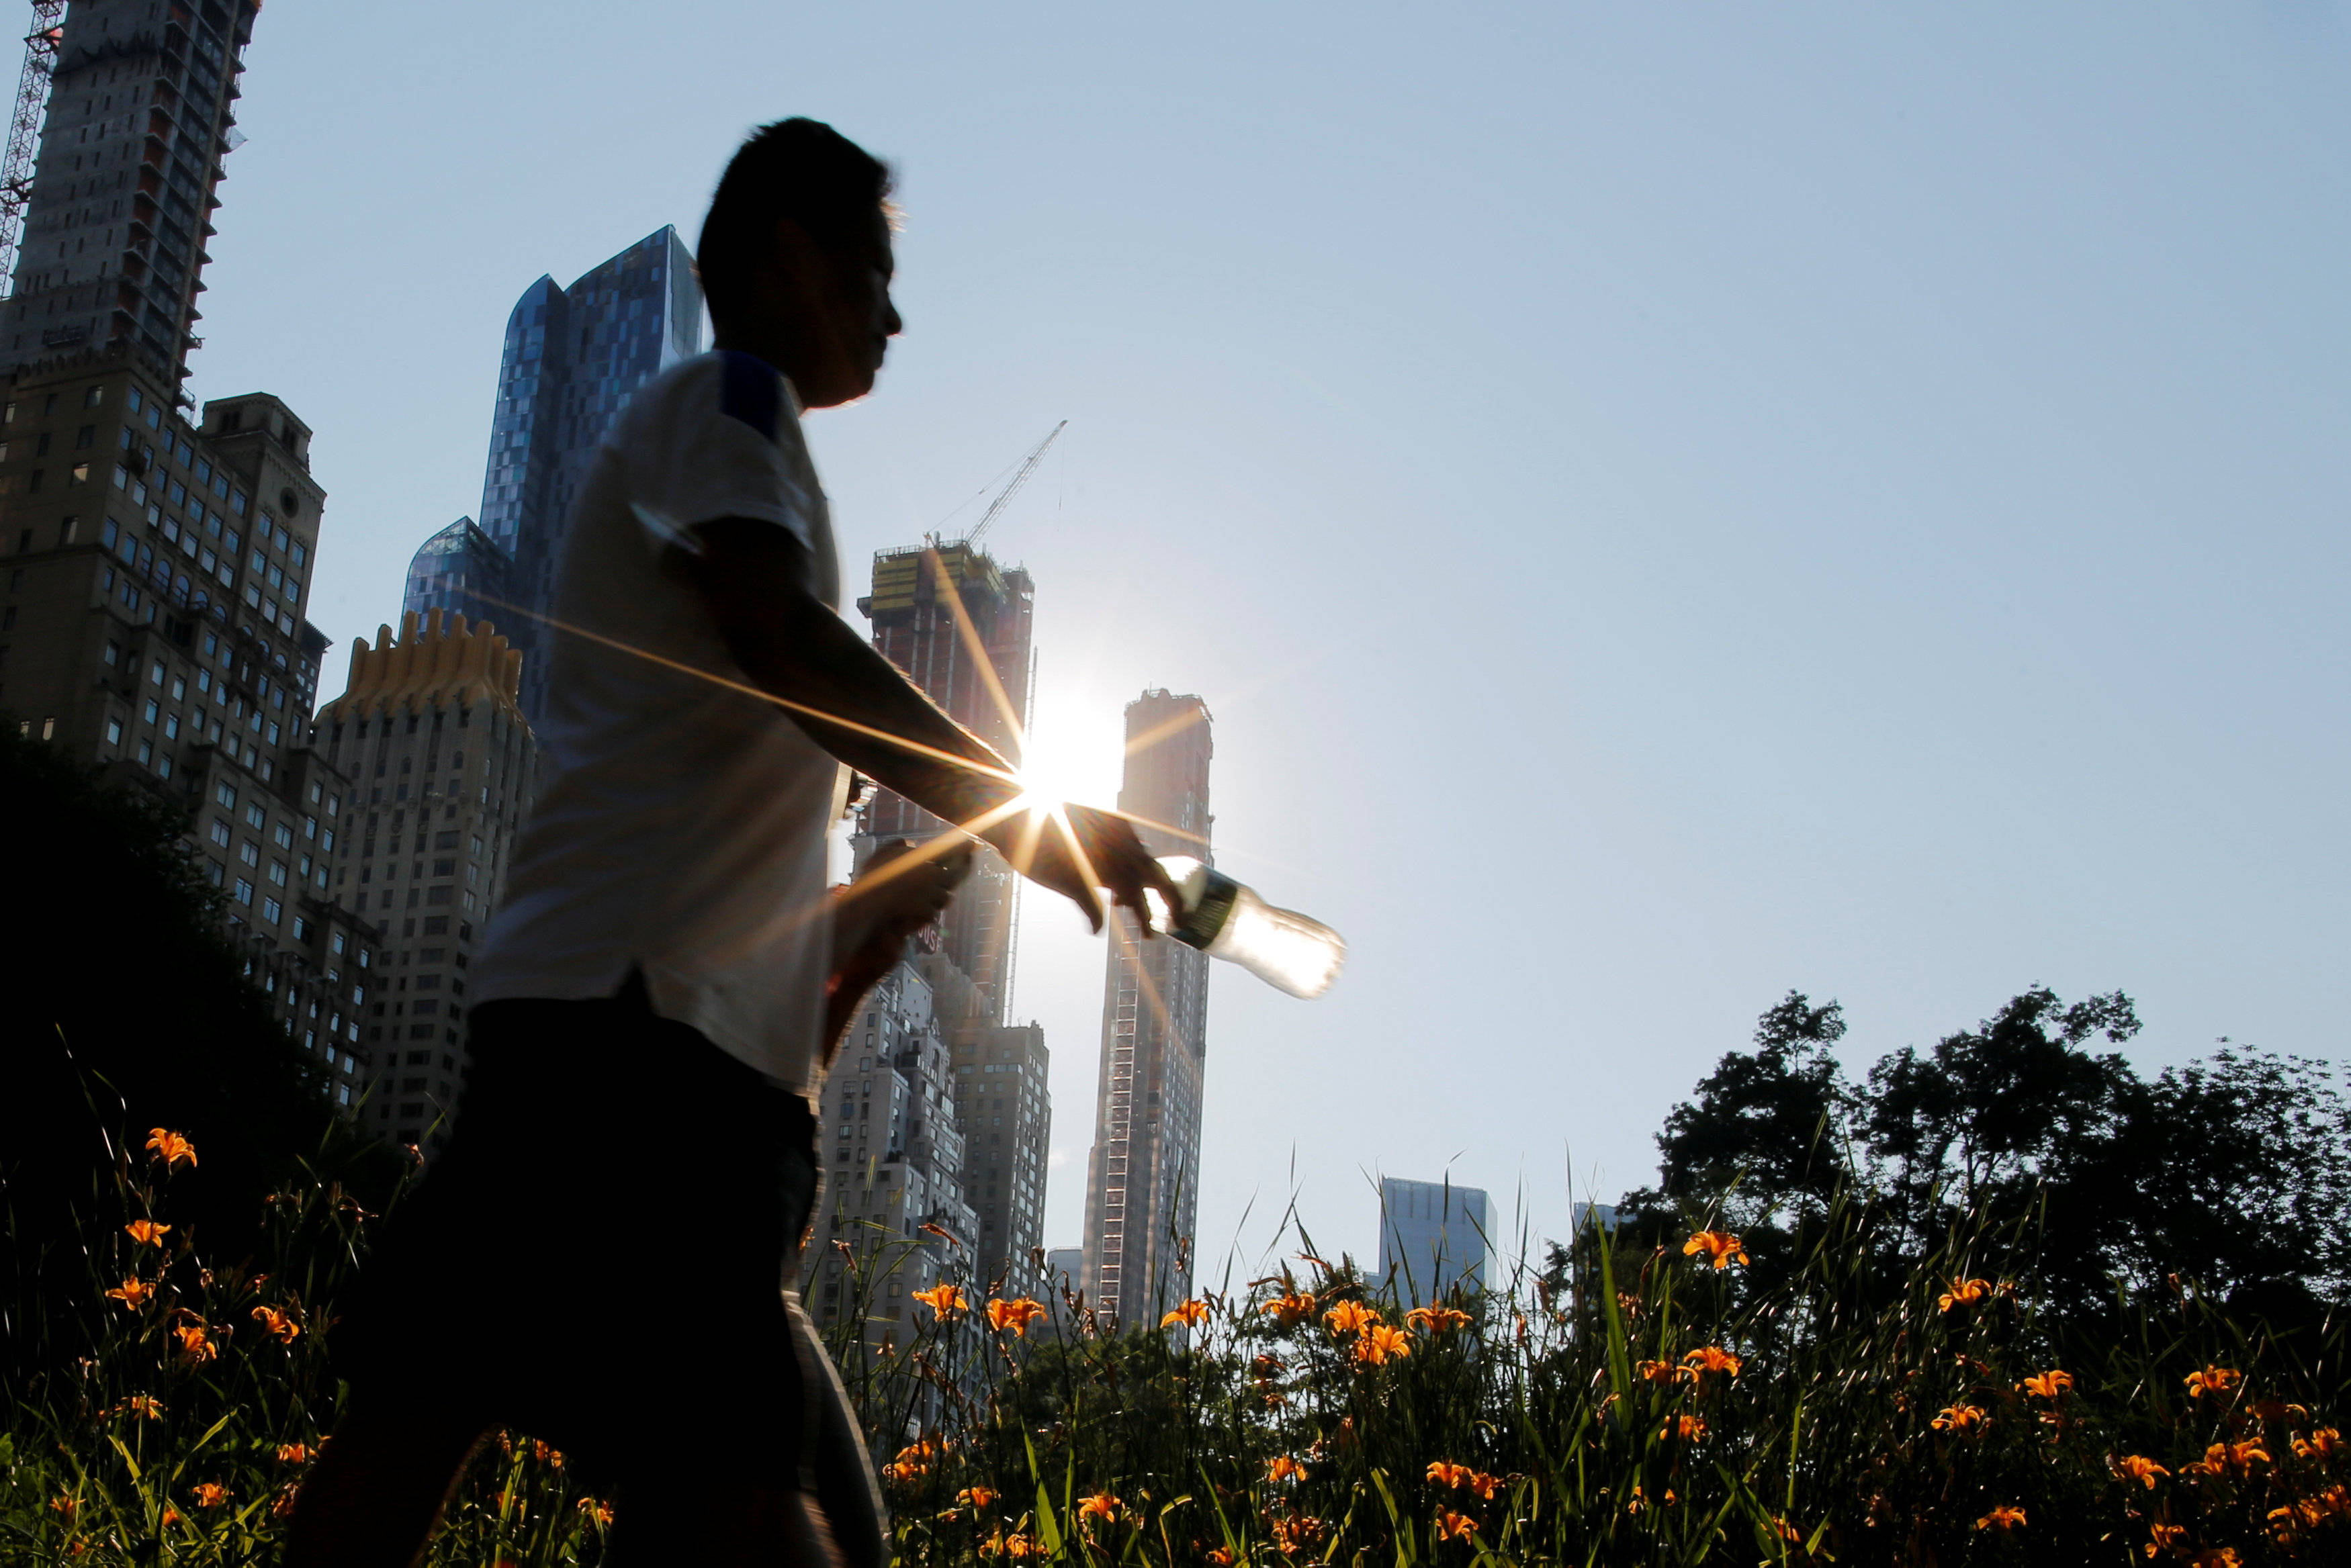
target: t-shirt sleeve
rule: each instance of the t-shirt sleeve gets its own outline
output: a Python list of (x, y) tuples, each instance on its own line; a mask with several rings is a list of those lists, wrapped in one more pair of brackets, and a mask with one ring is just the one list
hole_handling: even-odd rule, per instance
[(779, 372), (751, 355), (718, 353), (667, 388), (667, 405), (637, 426), (631, 460), (631, 504), (652, 550), (691, 543), (688, 529), (726, 516), (772, 522), (790, 533), (811, 555), (816, 551), (815, 498), (795, 475), (801, 436)]

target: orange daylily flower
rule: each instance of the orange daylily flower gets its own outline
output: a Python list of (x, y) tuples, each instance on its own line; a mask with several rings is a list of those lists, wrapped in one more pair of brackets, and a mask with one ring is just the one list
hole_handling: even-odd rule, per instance
[(2152, 1541), (2144, 1550), (2147, 1556), (2153, 1557), (2160, 1551), (2176, 1545), (2187, 1533), (2186, 1527), (2173, 1524), (2156, 1522), (2151, 1527)]
[(910, 1292), (911, 1299), (929, 1306), (939, 1318), (943, 1319), (966, 1309), (967, 1302), (963, 1291), (957, 1286), (944, 1282), (929, 1290)]
[(1479, 1528), (1479, 1522), (1473, 1518), (1451, 1510), (1440, 1511), (1436, 1524), (1439, 1539), (1457, 1539), (1468, 1536)]
[(1357, 1334), (1380, 1321), (1377, 1313), (1358, 1301), (1345, 1301), (1323, 1314), (1325, 1323), (1332, 1332), (1338, 1334)]
[(1080, 1501), (1078, 1511), (1081, 1518), (1113, 1519), (1121, 1509), (1121, 1500), (1114, 1495), (1104, 1492), (1087, 1496)]
[(1446, 1461), (1433, 1461), (1426, 1467), (1426, 1479), (1430, 1482), (1458, 1489), (1465, 1483), (1473, 1472), (1469, 1466)]
[(1229, 1547), (1217, 1547), (1207, 1552), (1207, 1561), (1216, 1568), (1231, 1568), (1236, 1559), (1234, 1552)]
[(1458, 1309), (1434, 1304), (1415, 1308), (1406, 1314), (1406, 1322), (1409, 1326), (1435, 1334), (1468, 1325), (1471, 1322), (1470, 1314)]
[(1938, 1299), (1939, 1310), (1948, 1313), (1956, 1305), (1973, 1304), (1980, 1301), (1992, 1287), (1991, 1282), (1980, 1279), (1952, 1280), (1950, 1290), (1940, 1294)]
[(1936, 1429), (1946, 1429), (1966, 1434), (1980, 1430), (1988, 1421), (1986, 1411), (1977, 1407), (1963, 1404), (1944, 1409), (1930, 1421), (1930, 1426)]
[(198, 1163), (193, 1144), (183, 1135), (158, 1126), (152, 1129), (145, 1146), (154, 1158), (165, 1163), (168, 1171), (183, 1161), (192, 1167)]
[(1694, 1378), (1707, 1373), (1724, 1372), (1735, 1379), (1742, 1366), (1741, 1359), (1716, 1346), (1706, 1346), (1686, 1354), (1682, 1360)]
[(2201, 1550), (2189, 1559), (2192, 1568), (2241, 1568), (2241, 1559), (2233, 1548), (2219, 1547)]
[(1683, 1249), (1684, 1255), (1704, 1254), (1710, 1259), (1712, 1267), (1719, 1272), (1734, 1262), (1743, 1266), (1750, 1261), (1739, 1237), (1726, 1231), (1702, 1231), (1688, 1238)]
[(216, 1345), (210, 1340), (205, 1325), (200, 1322), (177, 1324), (171, 1331), (180, 1339), (182, 1350), (194, 1361), (200, 1362), (216, 1358), (218, 1353)]
[(131, 1414), (149, 1419), (160, 1418), (164, 1412), (164, 1407), (160, 1401), (144, 1395), (133, 1395), (126, 1400), (125, 1407)]
[(2022, 1508), (2011, 1505), (1997, 1505), (1986, 1515), (1977, 1521), (1974, 1528), (1980, 1530), (1994, 1528), (2005, 1532), (2022, 1526), (2026, 1523), (2026, 1516)]
[(2157, 1478), (2168, 1476), (2170, 1472), (2164, 1467), (2142, 1456), (2131, 1455), (2121, 1458), (2116, 1464), (2116, 1471), (2118, 1477), (2126, 1480), (2136, 1479), (2142, 1480), (2147, 1489), (2152, 1490), (2156, 1486)]
[(1683, 1440), (1696, 1440), (1703, 1438), (1707, 1430), (1706, 1422), (1695, 1415), (1684, 1414), (1677, 1417), (1659, 1431), (1660, 1440), (1677, 1437)]
[(105, 1297), (121, 1302), (127, 1309), (134, 1311), (147, 1301), (154, 1293), (154, 1287), (135, 1276), (125, 1280), (122, 1286), (104, 1292)]
[(2061, 1370), (2053, 1369), (2027, 1377), (2019, 1386), (2027, 1395), (2053, 1400), (2073, 1388), (2074, 1382), (2071, 1375)]
[(957, 1501), (976, 1509), (984, 1509), (990, 1505), (999, 1494), (992, 1489), (983, 1486), (976, 1486), (961, 1490), (957, 1495)]
[(992, 1299), (987, 1303), (987, 1313), (991, 1328), (999, 1332), (1008, 1327), (1024, 1338), (1028, 1324), (1036, 1319), (1047, 1315), (1048, 1310), (1043, 1304), (1030, 1298), (1021, 1297), (1011, 1300)]
[(1412, 1349), (1410, 1338), (1404, 1331), (1385, 1325), (1374, 1324), (1361, 1334), (1353, 1347), (1353, 1353), (1357, 1362), (1367, 1365), (1382, 1365), (1391, 1358), (1402, 1359), (1410, 1355)]
[(70, 1516), (78, 1511), (78, 1501), (68, 1496), (59, 1495), (50, 1501), (48, 1506), (51, 1511)]
[(263, 1324), (265, 1332), (276, 1337), (282, 1343), (290, 1344), (301, 1332), (300, 1324), (289, 1315), (266, 1305), (258, 1305), (252, 1310), (251, 1316)]
[(194, 1487), (194, 1499), (197, 1506), (209, 1509), (219, 1506), (225, 1502), (229, 1495), (228, 1490), (225, 1486), (211, 1482), (202, 1482)]
[(532, 1447), (534, 1458), (539, 1462), (548, 1464), (552, 1469), (559, 1469), (563, 1468), (565, 1458), (561, 1451), (551, 1447), (542, 1440), (534, 1439)]
[(2294, 1450), (2298, 1457), (2325, 1459), (2331, 1457), (2341, 1446), (2340, 1431), (2332, 1428), (2321, 1428), (2313, 1431), (2307, 1440), (2299, 1438), (2294, 1438)]
[(1263, 1313), (1274, 1316), (1279, 1327), (1292, 1327), (1312, 1316), (1318, 1303), (1313, 1293), (1290, 1291), (1263, 1303), (1260, 1309)]
[(1644, 1360), (1636, 1364), (1636, 1373), (1643, 1378), (1653, 1383), (1667, 1384), (1687, 1379), (1684, 1370), (1672, 1362), (1662, 1360)]
[(298, 1443), (280, 1445), (277, 1450), (277, 1457), (279, 1462), (296, 1464), (307, 1463), (314, 1456), (314, 1452), (306, 1444)]
[(2203, 1370), (2188, 1375), (2184, 1381), (2190, 1397), (2200, 1398), (2208, 1393), (2215, 1395), (2225, 1394), (2241, 1381), (2241, 1374), (2233, 1370), (2208, 1365)]
[(143, 1219), (130, 1222), (124, 1227), (127, 1232), (139, 1244), (161, 1244), (161, 1238), (173, 1228), (170, 1225)]
[(1483, 1500), (1491, 1501), (1501, 1483), (1502, 1478), (1480, 1471), (1473, 1471), (1465, 1484)]
[(1160, 1324), (1162, 1328), (1179, 1324), (1188, 1326), (1194, 1326), (1206, 1320), (1210, 1310), (1207, 1302), (1196, 1298), (1186, 1300), (1164, 1315)]
[(1303, 1479), (1308, 1475), (1307, 1468), (1292, 1456), (1281, 1455), (1268, 1460), (1267, 1478), (1269, 1481), (1277, 1482), (1291, 1478)]

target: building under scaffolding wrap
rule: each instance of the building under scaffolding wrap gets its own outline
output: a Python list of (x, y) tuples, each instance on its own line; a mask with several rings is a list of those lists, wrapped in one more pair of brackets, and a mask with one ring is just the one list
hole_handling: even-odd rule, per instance
[[(1196, 1222), (1206, 1044), (1207, 955), (1168, 938), (1143, 941), (1132, 914), (1116, 909), (1108, 956), (1095, 1137), (1089, 1163), (1084, 1246), (1084, 1287), (1101, 1316), (1120, 1324), (1156, 1324), (1165, 1311), (1189, 1294)], [(1138, 819), (1139, 832), (1154, 855), (1209, 858), (1210, 715), (1200, 697), (1148, 691), (1126, 709), (1127, 753), (1118, 809)]]

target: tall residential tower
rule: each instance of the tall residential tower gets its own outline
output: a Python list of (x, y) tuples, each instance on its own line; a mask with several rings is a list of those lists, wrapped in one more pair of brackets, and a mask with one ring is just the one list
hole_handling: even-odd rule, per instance
[[(565, 289), (545, 275), (524, 291), (507, 323), (478, 529), (512, 563), (492, 562), (489, 552), (467, 541), (477, 560), (475, 579), (452, 599), (416, 588), (413, 575), (403, 609), (420, 612), (437, 604), (503, 625), (517, 650), (544, 649), (548, 633), (531, 616), (549, 612), (572, 501), (608, 429), (636, 389), (671, 365), (701, 351), (702, 301), (688, 250), (674, 227), (666, 225), (582, 275)], [(533, 722), (543, 715), (549, 659), (525, 658), (521, 705)], [(510, 607), (486, 602), (480, 592), (493, 576), (505, 576)]]
[(258, 0), (74, 0), (50, 56), (50, 95), (25, 214), (11, 296), (0, 309), (0, 373), (53, 361), (135, 358), (177, 403), (199, 313), (195, 307), (225, 154), (244, 139), (233, 127), (242, 49), (249, 42)]
[[(1107, 971), (1095, 1138), (1089, 1162), (1084, 1246), (1085, 1286), (1099, 1314), (1118, 1323), (1153, 1324), (1170, 1305), (1189, 1294), (1198, 1183), (1208, 961), (1204, 953), (1168, 938), (1144, 940), (1130, 912), (1115, 909)], [(1118, 808), (1138, 820), (1142, 836), (1153, 854), (1210, 859), (1209, 766), (1212, 754), (1209, 713), (1200, 697), (1148, 690), (1126, 709), (1126, 757)]]

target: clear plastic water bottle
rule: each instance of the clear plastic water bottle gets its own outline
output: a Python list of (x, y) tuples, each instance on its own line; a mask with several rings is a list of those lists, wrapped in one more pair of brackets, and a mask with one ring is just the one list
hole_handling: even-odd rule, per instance
[(1302, 914), (1269, 905), (1254, 890), (1190, 857), (1169, 857), (1159, 861), (1179, 890), (1182, 907), (1162, 924), (1171, 936), (1215, 958), (1238, 963), (1278, 989), (1303, 1000), (1322, 996), (1333, 982), (1345, 959), (1345, 942), (1333, 929)]

